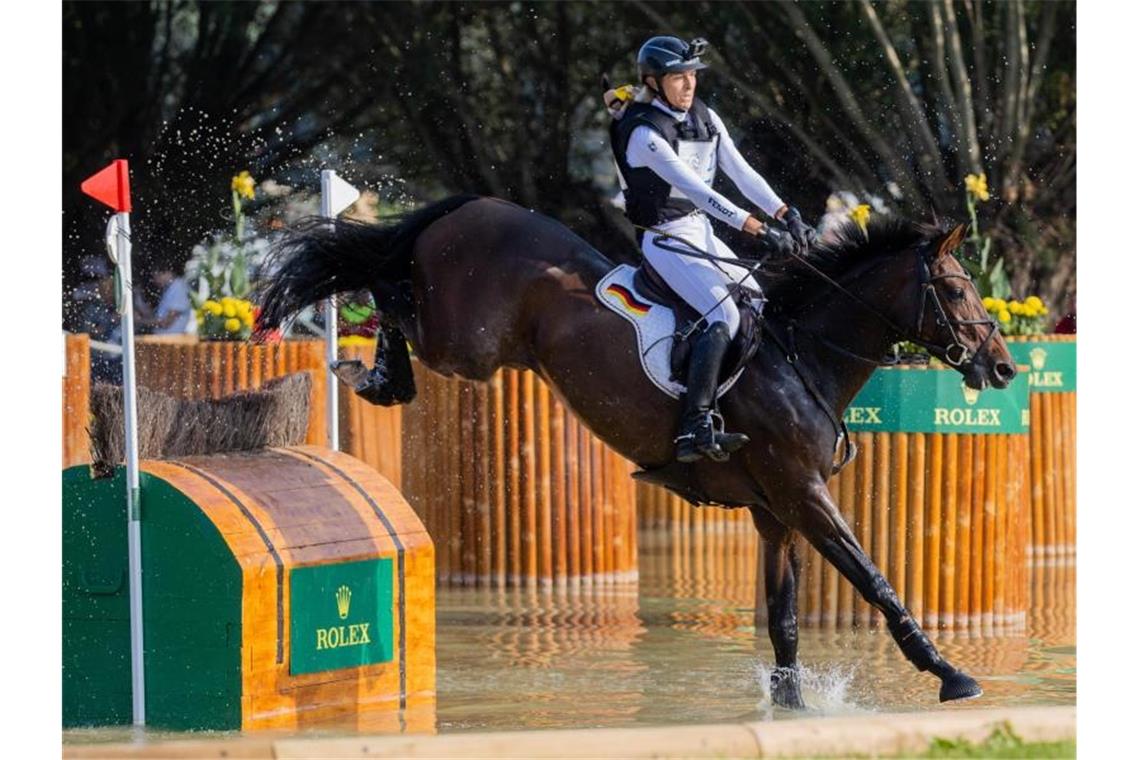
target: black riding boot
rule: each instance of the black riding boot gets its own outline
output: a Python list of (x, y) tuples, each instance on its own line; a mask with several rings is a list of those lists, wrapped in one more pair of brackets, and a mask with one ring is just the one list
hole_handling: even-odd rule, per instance
[(714, 427), (712, 411), (715, 402), (720, 368), (731, 341), (727, 325), (722, 322), (716, 322), (699, 336), (692, 350), (688, 372), (687, 390), (683, 398), (684, 405), (679, 433), (675, 440), (677, 460), (681, 462), (694, 462), (705, 456), (715, 461), (726, 461), (731, 453), (749, 442), (748, 435), (719, 432)]

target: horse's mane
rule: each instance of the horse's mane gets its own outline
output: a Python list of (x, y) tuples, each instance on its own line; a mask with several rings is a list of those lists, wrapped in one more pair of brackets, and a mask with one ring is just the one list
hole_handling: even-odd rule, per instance
[[(810, 263), (836, 281), (842, 281), (848, 273), (876, 260), (892, 257), (916, 244), (935, 237), (943, 232), (941, 228), (896, 217), (876, 216), (868, 223), (866, 235), (853, 221), (845, 223), (829, 242), (816, 245), (805, 257)], [(772, 312), (792, 316), (809, 304), (834, 291), (832, 287), (816, 274), (793, 259), (783, 259), (765, 264), (759, 274)]]

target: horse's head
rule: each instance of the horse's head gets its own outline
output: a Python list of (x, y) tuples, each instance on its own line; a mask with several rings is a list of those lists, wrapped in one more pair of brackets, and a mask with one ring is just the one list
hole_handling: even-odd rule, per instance
[(971, 278), (954, 255), (954, 251), (961, 245), (966, 233), (966, 225), (960, 225), (949, 232), (930, 239), (919, 248), (917, 258), (918, 294), (912, 340), (922, 345), (935, 357), (959, 371), (970, 389), (984, 389), (988, 384), (1000, 389), (1006, 387), (1017, 373), (1016, 365), (998, 329), (998, 324), (986, 311)]

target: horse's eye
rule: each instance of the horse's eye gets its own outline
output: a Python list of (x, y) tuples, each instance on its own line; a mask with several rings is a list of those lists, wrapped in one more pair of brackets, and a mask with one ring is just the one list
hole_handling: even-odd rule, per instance
[(965, 293), (964, 289), (960, 288), (953, 288), (950, 294), (951, 300), (956, 301), (962, 301), (965, 297)]

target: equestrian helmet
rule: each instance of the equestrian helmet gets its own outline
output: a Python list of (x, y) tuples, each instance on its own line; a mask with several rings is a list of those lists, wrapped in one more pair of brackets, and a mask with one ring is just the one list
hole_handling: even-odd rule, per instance
[(647, 76), (660, 77), (665, 74), (706, 69), (708, 65), (701, 62), (700, 57), (709, 43), (704, 39), (699, 37), (687, 43), (675, 36), (655, 36), (646, 41), (639, 50), (638, 57), (639, 75), (643, 83)]

